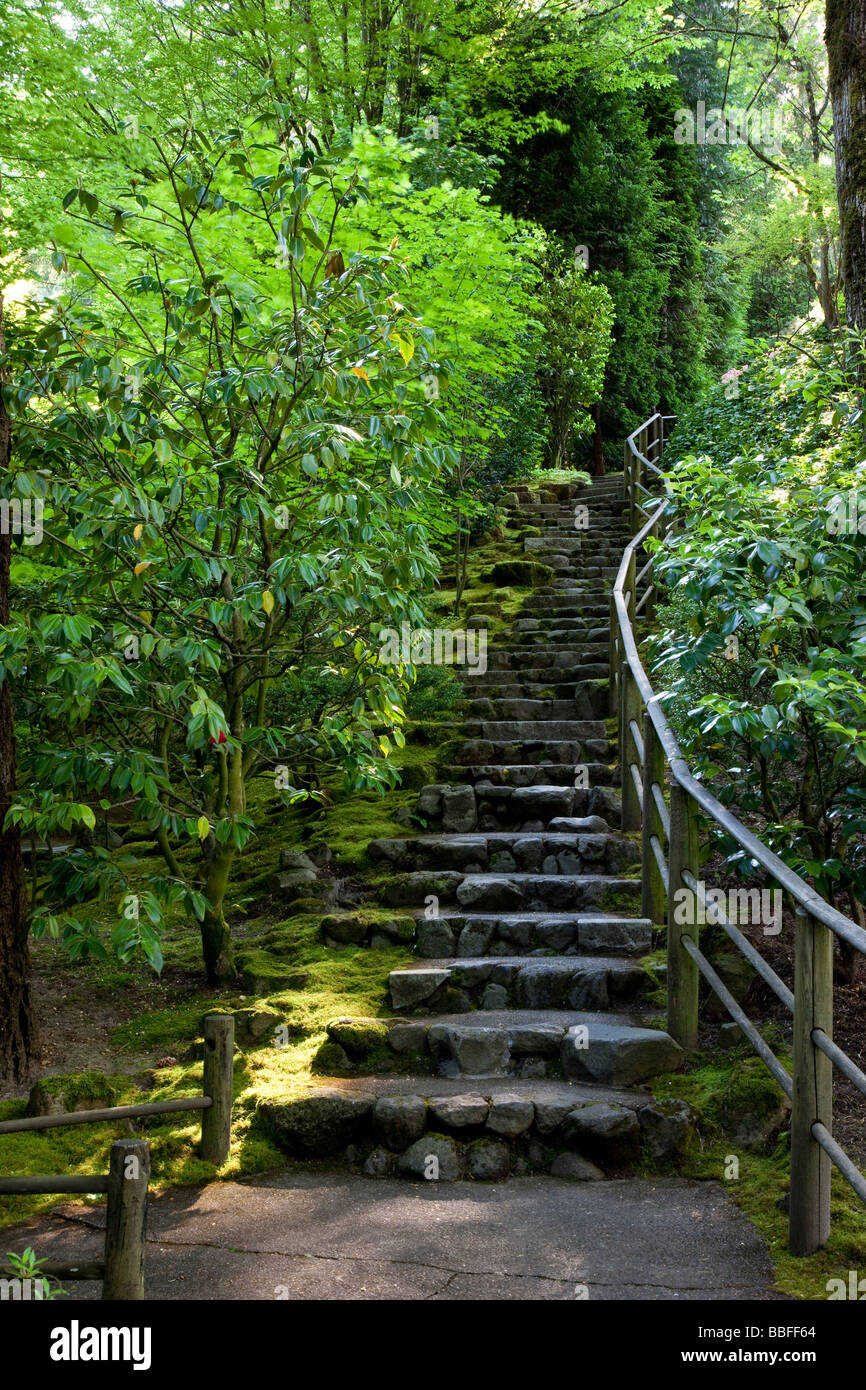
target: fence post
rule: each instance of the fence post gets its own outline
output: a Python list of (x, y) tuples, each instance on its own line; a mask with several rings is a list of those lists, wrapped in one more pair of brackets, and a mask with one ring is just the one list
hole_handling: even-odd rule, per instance
[(639, 725), (641, 704), (641, 697), (635, 680), (628, 663), (624, 661), (621, 674), (620, 689), (621, 717), (620, 722), (620, 751), (622, 814), (621, 825), (622, 831), (633, 831), (641, 829), (641, 806), (630, 764), (634, 762), (640, 775), (640, 766), (637, 749), (630, 727), (632, 720)]
[(228, 1156), (230, 1147), (233, 1077), (234, 1035), (234, 1019), (232, 1015), (213, 1013), (204, 1018), (204, 1062), (203, 1093), (212, 1099), (212, 1105), (202, 1112), (202, 1128), (200, 1154), (205, 1161), (218, 1164), (224, 1162)]
[(650, 919), (655, 924), (661, 924), (665, 919), (665, 886), (650, 842), (651, 836), (656, 836), (663, 851), (665, 838), (663, 823), (652, 790), (654, 782), (663, 790), (665, 761), (663, 749), (655, 731), (649, 711), (644, 714), (643, 731), (644, 737), (642, 874), (642, 916)]
[(810, 1255), (825, 1244), (830, 1230), (831, 1161), (811, 1135), (812, 1124), (819, 1121), (832, 1133), (832, 1063), (812, 1042), (812, 1030), (821, 1029), (832, 1039), (833, 979), (833, 933), (799, 907), (795, 916), (795, 986), (791, 1144), (791, 1182), (789, 1204), (789, 1248), (794, 1255)]
[(698, 1034), (698, 1007), (699, 973), (697, 965), (681, 945), (681, 937), (688, 936), (698, 943), (697, 902), (692, 902), (693, 911), (694, 923), (677, 923), (676, 891), (684, 887), (681, 876), (684, 869), (699, 878), (699, 863), (696, 807), (687, 792), (674, 783), (670, 790), (670, 824), (667, 965), (668, 995), (668, 1031), (681, 1046), (688, 1049), (696, 1046)]
[(144, 1299), (144, 1263), (145, 1231), (150, 1160), (148, 1143), (140, 1139), (125, 1139), (112, 1142), (110, 1154), (104, 1257), (103, 1300), (139, 1301)]

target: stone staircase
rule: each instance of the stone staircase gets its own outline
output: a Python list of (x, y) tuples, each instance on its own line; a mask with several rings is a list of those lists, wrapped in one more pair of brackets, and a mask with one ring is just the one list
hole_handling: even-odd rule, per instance
[[(548, 566), (555, 578), (526, 599), (510, 638), (488, 647), (488, 670), (466, 677), (459, 752), (447, 783), (423, 788), (417, 804), (425, 832), (371, 842), (368, 857), (386, 874), (381, 898), (414, 920), (414, 957), (389, 975), (393, 1020), (334, 1020), (330, 1039), (360, 1061), (378, 1044), (373, 1076), (329, 1078), (299, 1102), (267, 1108), (286, 1149), (299, 1155), (341, 1152), (371, 1175), (501, 1178), (511, 1172), (546, 1171), (587, 1180), (625, 1171), (643, 1154), (658, 1163), (676, 1159), (687, 1139), (693, 1120), (682, 1102), (655, 1103), (641, 1082), (681, 1065), (683, 1054), (646, 998), (653, 982), (638, 960), (651, 949), (653, 924), (640, 916), (640, 844), (620, 830), (617, 759), (607, 726), (609, 595), (627, 535), (617, 477), (576, 493), (574, 486), (518, 495), (515, 521), (533, 532), (523, 542), (527, 556)], [(589, 529), (575, 529), (576, 504), (589, 508)]]

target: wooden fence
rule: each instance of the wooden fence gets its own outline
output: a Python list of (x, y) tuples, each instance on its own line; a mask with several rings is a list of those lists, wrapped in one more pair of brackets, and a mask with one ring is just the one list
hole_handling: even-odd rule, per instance
[[(107, 1194), (104, 1261), (66, 1265), (45, 1262), (35, 1276), (66, 1280), (103, 1279), (103, 1300), (143, 1300), (145, 1232), (150, 1163), (149, 1145), (143, 1139), (122, 1139), (112, 1143), (108, 1175), (0, 1177), (0, 1193)], [(205, 1160), (219, 1165), (229, 1156), (231, 1123), (234, 1045), (234, 1020), (231, 1015), (211, 1014), (204, 1019), (204, 1068), (202, 1096), (177, 1100), (48, 1115), (0, 1122), (0, 1134), (192, 1111), (202, 1111), (200, 1155)], [(0, 1277), (15, 1278), (14, 1269), (0, 1269)]]
[[(866, 1074), (833, 1042), (833, 936), (866, 953), (866, 931), (835, 909), (775, 855), (692, 775), (640, 660), (634, 626), (641, 617), (650, 619), (658, 595), (653, 578), (654, 555), (642, 550), (650, 537), (662, 543), (676, 530), (676, 505), (660, 462), (674, 418), (656, 413), (630, 436), (625, 446), (624, 491), (634, 537), (624, 550), (611, 601), (611, 712), (618, 717), (622, 788), (622, 826), (625, 831), (643, 831), (642, 912), (656, 923), (667, 921), (667, 1004), (669, 1033), (685, 1048), (695, 1048), (698, 1034), (700, 976), (704, 978), (791, 1101), (791, 1181), (789, 1207), (789, 1248), (797, 1255), (808, 1255), (823, 1246), (830, 1234), (830, 1164), (834, 1164), (865, 1203), (866, 1178), (832, 1137), (832, 1086), (834, 1066), (865, 1096)], [(701, 815), (722, 828), (782, 891), (795, 913), (795, 980), (793, 993), (720, 907), (708, 903), (700, 877), (699, 828)], [(673, 908), (676, 891), (688, 888), (708, 921), (716, 922), (793, 1016), (793, 1075), (786, 1070), (700, 951), (698, 926), (678, 923)]]

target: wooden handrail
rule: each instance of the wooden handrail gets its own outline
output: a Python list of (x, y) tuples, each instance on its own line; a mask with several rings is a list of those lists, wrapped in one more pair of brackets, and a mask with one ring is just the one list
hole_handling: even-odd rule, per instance
[[(624, 831), (643, 830), (642, 909), (654, 922), (668, 915), (668, 1030), (686, 1049), (697, 1043), (699, 979), (702, 975), (785, 1092), (792, 1098), (792, 1147), (789, 1245), (794, 1254), (810, 1254), (826, 1243), (830, 1228), (830, 1160), (865, 1202), (866, 1180), (832, 1137), (832, 1069), (834, 1065), (866, 1095), (866, 1076), (832, 1040), (832, 935), (866, 954), (866, 931), (832, 906), (732, 814), (692, 773), (639, 657), (633, 624), (643, 606), (650, 616), (657, 589), (652, 580), (655, 552), (638, 572), (637, 557), (648, 538), (665, 540), (676, 517), (676, 504), (667, 474), (647, 454), (663, 455), (671, 417), (655, 413), (627, 438), (624, 454), (624, 495), (635, 534), (623, 552), (611, 599), (610, 672), (610, 712), (618, 717)], [(792, 899), (796, 910), (795, 987), (793, 994), (736, 926), (717, 908), (706, 919), (718, 923), (794, 1017), (793, 1075), (789, 1075), (699, 949), (697, 925), (679, 923), (673, 911), (675, 893), (683, 886), (705, 903), (699, 878), (698, 810), (714, 822)], [(647, 511), (638, 500), (648, 473), (661, 480), (665, 496), (638, 529), (639, 513)], [(670, 790), (670, 812), (664, 802), (665, 784)], [(639, 598), (638, 586), (646, 577), (650, 580)]]

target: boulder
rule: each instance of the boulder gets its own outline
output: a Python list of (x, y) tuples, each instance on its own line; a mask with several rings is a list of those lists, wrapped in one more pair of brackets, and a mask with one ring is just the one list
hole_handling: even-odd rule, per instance
[(338, 915), (334, 915), (323, 918), (321, 928), (324, 936), (340, 944), (361, 944), (366, 941), (369, 931), (369, 925), (356, 916)]
[(373, 1150), (368, 1156), (363, 1166), (363, 1171), (367, 1176), (376, 1177), (387, 1177), (393, 1175), (396, 1167), (396, 1156), (385, 1148), (380, 1147)]
[(260, 1107), (260, 1114), (274, 1132), (278, 1144), (289, 1153), (301, 1157), (325, 1156), (341, 1152), (351, 1143), (363, 1139), (369, 1130), (374, 1097), (355, 1093), (347, 1094), (337, 1091), (321, 1091), (316, 1094), (298, 1097), (284, 1102), (265, 1102)]
[(69, 1074), (44, 1077), (30, 1088), (25, 1115), (31, 1117), (107, 1108), (117, 1104), (117, 1093), (107, 1077), (95, 1070), (77, 1074)]
[(445, 790), (442, 795), (442, 825), (444, 830), (457, 833), (469, 832), (475, 828), (477, 817), (474, 789), (468, 785), (462, 786), (458, 785)]
[(457, 1072), (462, 1075), (480, 1077), (505, 1074), (509, 1059), (509, 1048), (507, 1035), (501, 1030), (492, 1028), (435, 1024), (428, 1031), (429, 1048), (441, 1059), (451, 1058), (456, 1064)]
[(632, 1162), (638, 1157), (640, 1128), (637, 1117), (632, 1110), (621, 1106), (599, 1103), (575, 1109), (565, 1118), (562, 1128), (563, 1143), (585, 1155), (613, 1167), (618, 1167)]
[(689, 1138), (696, 1126), (696, 1115), (685, 1101), (677, 1099), (669, 1099), (654, 1102), (640, 1109), (638, 1118), (646, 1151), (652, 1161), (660, 1163), (672, 1161), (682, 1156), (685, 1151)]
[(581, 1181), (596, 1181), (604, 1179), (605, 1174), (592, 1163), (577, 1153), (560, 1153), (554, 1159), (549, 1170), (551, 1176)]
[(427, 1120), (427, 1107), (421, 1096), (409, 1095), (379, 1097), (373, 1108), (372, 1123), (374, 1136), (384, 1144), (387, 1149), (398, 1152), (410, 1145), (424, 1133)]
[(280, 868), (286, 870), (302, 871), (311, 873), (316, 877), (319, 867), (308, 854), (284, 849), (280, 854)]
[(454, 1141), (446, 1136), (428, 1134), (418, 1140), (400, 1156), (397, 1162), (397, 1171), (403, 1175), (420, 1178), (430, 1181), (452, 1181), (459, 1178), (461, 1168), (459, 1151)]
[(484, 1181), (496, 1181), (506, 1179), (510, 1163), (510, 1152), (507, 1144), (496, 1140), (480, 1139), (469, 1144), (466, 1155), (468, 1169), (472, 1179)]
[(447, 983), (450, 977), (448, 970), (420, 968), (420, 969), (392, 971), (389, 977), (389, 985), (392, 1004), (395, 1009), (409, 1008), (430, 998), (442, 985)]
[(453, 956), (455, 952), (455, 930), (444, 920), (434, 919), (432, 920), (419, 920), (417, 924), (417, 946), (419, 956), (430, 959), (443, 959)]
[(427, 1025), (421, 1021), (417, 1023), (400, 1023), (393, 1026), (390, 1030), (388, 1036), (388, 1043), (394, 1051), (401, 1054), (416, 1051), (423, 1051), (426, 1046)]
[(361, 1059), (376, 1047), (387, 1040), (389, 1033), (388, 1024), (382, 1019), (342, 1017), (327, 1023), (326, 1030), (329, 1038), (344, 1049), (350, 1058)]
[(438, 1123), (450, 1129), (480, 1126), (485, 1123), (490, 1109), (490, 1103), (482, 1096), (475, 1094), (465, 1094), (435, 1099), (430, 1102), (433, 1119)]
[(678, 1069), (686, 1058), (684, 1052), (668, 1034), (659, 1030), (592, 1022), (586, 1035), (579, 1026), (568, 1030), (561, 1047), (561, 1058), (564, 1074), (568, 1079), (585, 1081), (589, 1079), (615, 1086), (628, 1086), (654, 1075)]
[(521, 1096), (500, 1094), (492, 1098), (489, 1112), (486, 1123), (488, 1129), (507, 1138), (513, 1138), (527, 1131), (532, 1125), (534, 1117), (534, 1106), (531, 1100)]

